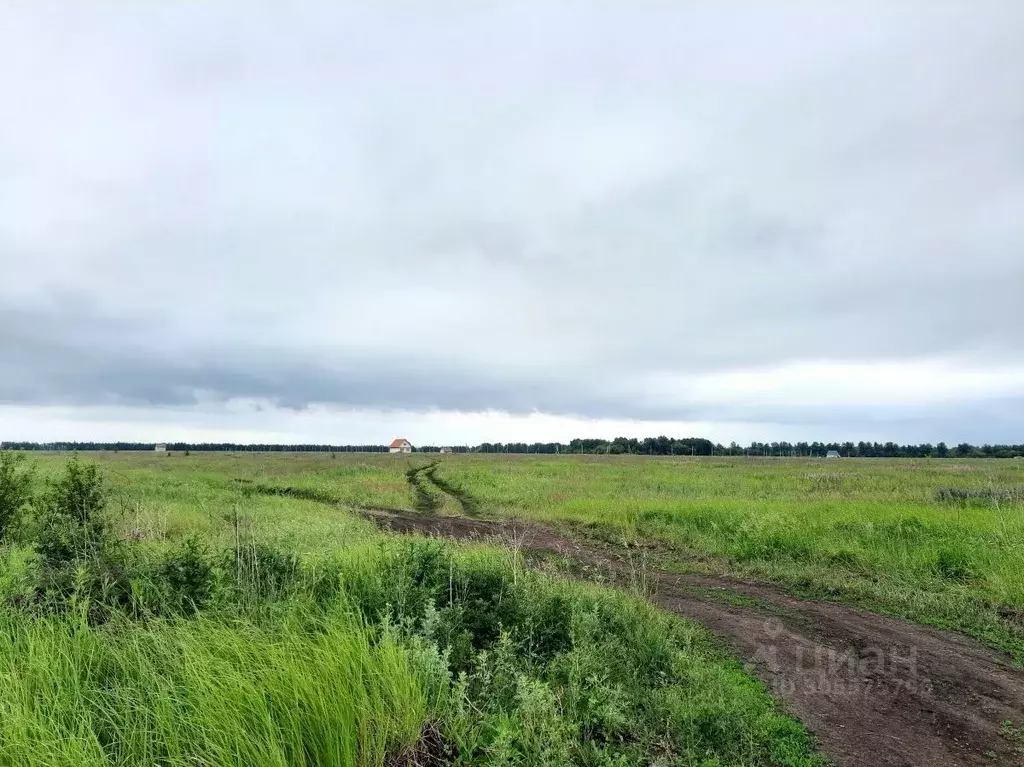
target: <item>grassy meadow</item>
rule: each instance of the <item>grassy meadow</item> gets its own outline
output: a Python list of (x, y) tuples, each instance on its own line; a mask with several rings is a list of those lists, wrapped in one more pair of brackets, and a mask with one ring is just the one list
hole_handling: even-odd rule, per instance
[[(669, 616), (630, 594), (531, 571), (513, 551), (386, 535), (345, 507), (408, 507), (416, 500), (404, 473), (424, 456), (217, 454), (111, 454), (0, 457), (0, 765), (387, 765), (822, 765), (803, 726), (780, 710), (760, 684), (693, 622)], [(461, 458), (438, 467), (465, 485), (490, 471), (498, 488), (514, 469), (532, 474), (529, 463)], [(509, 513), (482, 484), (476, 514)], [(587, 462), (571, 458), (566, 464), (588, 472)], [(439, 512), (462, 509), (448, 499)]]
[[(1024, 663), (1024, 461), (983, 459), (792, 459), (599, 456), (298, 454), (211, 454), (191, 455), (103, 454), (100, 459), (125, 510), (124, 523), (146, 537), (178, 538), (193, 531), (226, 545), (233, 533), (225, 520), (231, 509), (245, 508), (245, 521), (259, 538), (315, 558), (373, 533), (365, 523), (313, 499), (354, 507), (410, 508), (417, 500), (405, 477), (407, 469), (440, 460), (433, 477), (464, 493), (471, 504), (465, 508), (446, 493), (436, 493), (437, 513), (522, 517), (553, 524), (614, 543), (649, 541), (663, 549), (662, 566), (767, 578), (808, 596), (854, 602), (921, 622), (958, 629), (1010, 652)], [(59, 466), (61, 457), (42, 458), (43, 473)], [(273, 496), (265, 491), (291, 489), (297, 496)]]
[(565, 526), (612, 542), (657, 541), (668, 551), (662, 564), (712, 572), (755, 576), (780, 582), (807, 596), (855, 602), (925, 623), (958, 629), (1011, 652), (1024, 663), (1024, 460), (927, 460), (596, 457), (462, 456), (442, 463), (437, 473), (472, 493), (482, 513), (526, 517)]

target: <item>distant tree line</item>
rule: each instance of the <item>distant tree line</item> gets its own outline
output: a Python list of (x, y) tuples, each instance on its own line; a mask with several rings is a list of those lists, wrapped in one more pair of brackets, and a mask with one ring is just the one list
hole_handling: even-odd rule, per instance
[[(171, 442), (165, 443), (168, 451), (246, 452), (388, 452), (387, 445), (348, 445), (272, 444), (201, 443)], [(157, 443), (147, 442), (50, 442), (46, 443), (30, 442), (9, 441), (0, 443), (0, 447), (11, 450), (68, 451), (153, 451)]]
[(975, 445), (963, 443), (951, 448), (944, 441), (937, 444), (901, 445), (891, 442), (775, 442), (769, 443), (753, 442), (745, 447), (734, 442), (727, 446), (702, 438), (679, 439), (660, 436), (641, 439), (621, 437), (612, 440), (594, 439), (575, 439), (567, 444), (555, 443), (484, 443), (471, 449), (472, 452), (499, 453), (557, 453), (720, 456), (806, 457), (823, 456), (833, 449), (845, 457), (889, 457), (893, 458), (956, 457), (1000, 457), (1005, 458), (1024, 456), (1024, 445)]
[(748, 455), (793, 456), (823, 455), (833, 450), (845, 457), (855, 457), (918, 458), (935, 457), (939, 458), (954, 457), (966, 458), (973, 457), (1010, 458), (1024, 455), (1024, 444), (1013, 445), (987, 444), (977, 446), (964, 442), (950, 448), (945, 442), (902, 445), (891, 442), (882, 443), (861, 441), (840, 443), (804, 442), (791, 443), (787, 442), (760, 443), (756, 442), (747, 447), (741, 447), (733, 442), (727, 449), (717, 445), (714, 453), (725, 455)]
[[(726, 446), (695, 437), (681, 439), (661, 436), (642, 439), (619, 437), (612, 440), (596, 439), (575, 439), (567, 443), (550, 442), (542, 443), (484, 443), (474, 446), (451, 446), (449, 450), (458, 453), (598, 454), (797, 457), (823, 456), (832, 449), (845, 457), (920, 458), (971, 457), (1006, 458), (1024, 456), (1024, 445), (975, 445), (964, 443), (951, 447), (942, 442), (936, 444), (900, 445), (893, 442), (775, 442), (769, 443), (753, 442), (745, 447), (733, 442)], [(387, 445), (349, 445), (194, 443), (166, 443), (169, 451), (254, 452), (352, 452), (378, 453), (389, 452)], [(54, 451), (153, 451), (156, 444), (139, 442), (16, 442), (0, 442), (0, 447), (17, 450)], [(440, 446), (418, 446), (415, 452), (440, 452)]]

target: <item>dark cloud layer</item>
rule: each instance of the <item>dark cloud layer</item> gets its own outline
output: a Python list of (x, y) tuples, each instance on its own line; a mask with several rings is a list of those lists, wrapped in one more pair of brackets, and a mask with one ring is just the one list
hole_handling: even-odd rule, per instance
[[(1007, 3), (863, 3), (733, 7), (707, 2), (608, 7), (560, 6), (359, 10), (311, 4), (287, 13), (235, 2), (105, 9), (41, 3), (0, 12), (0, 403), (12, 406), (176, 406), (248, 398), (289, 410), (321, 405), (370, 410), (539, 412), (590, 418), (815, 424), (830, 433), (877, 422), (880, 428), (915, 434), (920, 420), (1012, 438), (1024, 388), (1024, 53), (1019, 45), (1024, 5)], [(893, 364), (922, 379), (921, 396), (881, 397), (873, 369), (899, 384)], [(833, 394), (808, 402), (781, 383), (795, 364)], [(716, 396), (717, 377), (743, 373), (740, 395)], [(829, 365), (856, 371), (866, 384), (830, 380)], [(931, 365), (963, 374), (941, 382), (920, 373)]]

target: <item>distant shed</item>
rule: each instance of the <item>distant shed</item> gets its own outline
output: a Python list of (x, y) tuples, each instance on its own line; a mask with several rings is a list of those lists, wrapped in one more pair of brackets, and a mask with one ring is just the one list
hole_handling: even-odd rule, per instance
[(397, 438), (389, 446), (389, 452), (394, 453), (411, 453), (413, 450), (413, 445), (407, 440), (403, 438)]
[(826, 458), (840, 458), (841, 456), (839, 452), (835, 450), (829, 450), (826, 455)]
[(167, 443), (156, 443), (154, 449), (155, 452), (167, 452)]

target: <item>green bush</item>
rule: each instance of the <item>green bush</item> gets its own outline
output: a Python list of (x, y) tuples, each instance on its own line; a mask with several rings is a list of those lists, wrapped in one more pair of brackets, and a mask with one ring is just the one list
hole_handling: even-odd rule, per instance
[(30, 498), (32, 475), (30, 470), (25, 467), (25, 455), (6, 451), (0, 451), (0, 540), (4, 539), (19, 524), (21, 515)]
[(211, 598), (214, 588), (214, 569), (208, 549), (198, 538), (189, 537), (179, 548), (168, 553), (160, 564), (157, 571), (158, 581), (163, 586), (164, 596), (164, 606), (174, 613), (183, 614), (193, 614), (207, 605)]
[(100, 559), (116, 544), (103, 514), (106, 503), (106, 494), (102, 479), (95, 465), (82, 463), (74, 457), (68, 461), (63, 474), (55, 481), (50, 481), (36, 504), (34, 544), (48, 566), (58, 566), (85, 559)]
[(78, 610), (92, 622), (106, 620), (112, 609), (129, 608), (133, 602), (133, 589), (131, 581), (132, 557), (109, 526), (104, 513), (107, 498), (103, 481), (95, 465), (82, 463), (74, 456), (57, 479), (48, 481), (42, 493), (32, 501), (33, 516), (28, 527), (27, 543), (33, 546), (40, 559), (35, 602), (47, 610), (59, 611)]

